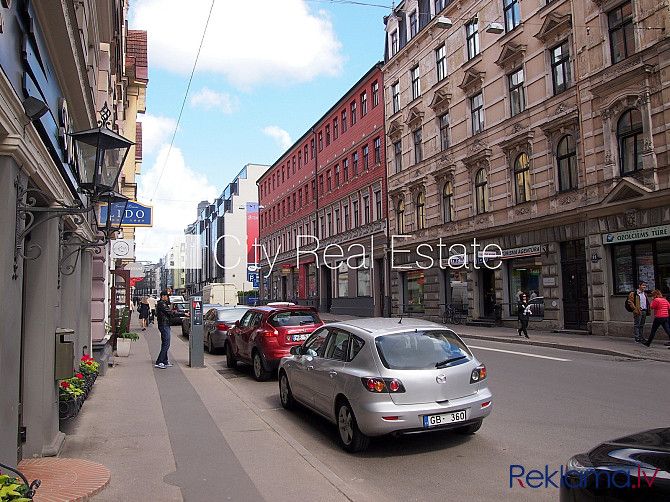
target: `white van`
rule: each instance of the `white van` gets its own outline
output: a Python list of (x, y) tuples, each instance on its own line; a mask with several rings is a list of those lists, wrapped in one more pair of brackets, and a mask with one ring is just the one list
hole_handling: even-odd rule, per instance
[(233, 305), (233, 306), (238, 304), (238, 292), (236, 286), (231, 283), (213, 283), (204, 287), (202, 291), (203, 304), (218, 304), (224, 306)]

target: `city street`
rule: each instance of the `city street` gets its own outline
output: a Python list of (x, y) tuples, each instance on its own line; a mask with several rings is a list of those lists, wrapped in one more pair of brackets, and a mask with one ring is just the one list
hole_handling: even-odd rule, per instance
[[(469, 438), (446, 432), (374, 440), (365, 453), (353, 455), (343, 452), (338, 445), (334, 426), (305, 410), (286, 412), (279, 403), (276, 378), (260, 384), (254, 380), (249, 366), (239, 365), (237, 370), (226, 369), (224, 355), (206, 355), (206, 363), (218, 371), (266, 419), (277, 424), (341, 479), (377, 499), (408, 501), (440, 500), (439, 492), (443, 491), (449, 500), (557, 500), (558, 490), (550, 484), (548, 488), (522, 488), (516, 480), (510, 489), (510, 465), (521, 465), (525, 470), (556, 471), (572, 455), (589, 449), (602, 441), (640, 430), (667, 425), (667, 418), (670, 414), (670, 401), (659, 398), (670, 376), (670, 368), (666, 363), (636, 360), (540, 347), (515, 345), (479, 340), (467, 340), (478, 358), (487, 365), (490, 388), (494, 394), (494, 410), (478, 433)], [(558, 484), (559, 474), (551, 479)]]

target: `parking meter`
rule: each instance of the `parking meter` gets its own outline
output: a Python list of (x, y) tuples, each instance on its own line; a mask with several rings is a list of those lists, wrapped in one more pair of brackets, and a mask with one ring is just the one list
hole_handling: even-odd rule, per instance
[(189, 303), (190, 320), (191, 326), (189, 338), (189, 366), (194, 367), (204, 367), (204, 348), (203, 321), (202, 300), (202, 296), (191, 296)]

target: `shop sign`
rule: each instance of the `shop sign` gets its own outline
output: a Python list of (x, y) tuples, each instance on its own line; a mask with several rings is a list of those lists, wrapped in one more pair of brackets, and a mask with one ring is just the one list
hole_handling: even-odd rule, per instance
[(533, 245), (529, 246), (507, 249), (502, 250), (502, 259), (509, 259), (530, 256), (541, 255), (541, 245)]
[(670, 225), (662, 225), (652, 227), (602, 234), (602, 240), (603, 244), (614, 244), (641, 240), (670, 237)]
[(283, 264), (282, 267), (282, 274), (285, 275), (289, 275), (291, 271), (291, 265)]

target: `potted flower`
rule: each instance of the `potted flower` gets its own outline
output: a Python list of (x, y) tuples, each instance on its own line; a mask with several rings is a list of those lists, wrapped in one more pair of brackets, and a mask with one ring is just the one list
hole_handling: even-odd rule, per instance
[(130, 352), (130, 348), (131, 342), (139, 339), (139, 335), (135, 333), (124, 332), (119, 335), (117, 339), (117, 355), (120, 357), (128, 357)]
[(75, 372), (79, 371), (78, 372), (84, 376), (84, 378), (92, 384), (98, 376), (99, 370), (99, 363), (97, 362), (91, 357), (87, 355), (83, 355), (79, 364), (78, 371), (76, 368)]
[(72, 378), (64, 380), (59, 384), (59, 419), (66, 419), (74, 417), (79, 411), (85, 398), (85, 393), (80, 383), (81, 378), (73, 377)]

